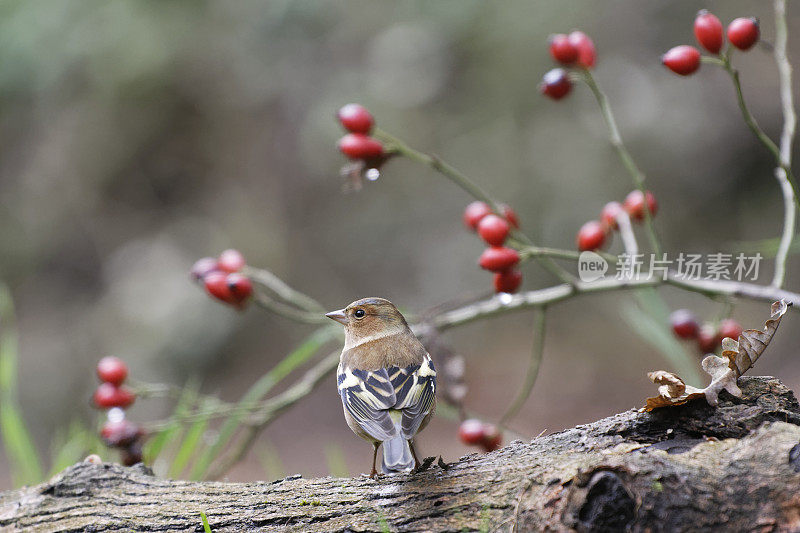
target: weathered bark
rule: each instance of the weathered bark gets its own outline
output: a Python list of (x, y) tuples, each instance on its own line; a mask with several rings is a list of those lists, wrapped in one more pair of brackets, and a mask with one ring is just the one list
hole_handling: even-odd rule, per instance
[(83, 463), (72, 466), (47, 483), (0, 494), (0, 531), (90, 531), (113, 530), (160, 531), (202, 531), (200, 511), (207, 513), (214, 532), (251, 530), (344, 531), (535, 531), (542, 530), (643, 531), (730, 530), (741, 531), (800, 531), (800, 408), (793, 394), (775, 378), (745, 377), (740, 380), (744, 395), (740, 400), (723, 393), (719, 408), (711, 408), (702, 400), (649, 413), (631, 411), (524, 443), (517, 441), (494, 453), (468, 455), (444, 470), (434, 464), (429, 470), (412, 475), (392, 475), (379, 480), (292, 477), (269, 483), (201, 483), (156, 479), (143, 468)]

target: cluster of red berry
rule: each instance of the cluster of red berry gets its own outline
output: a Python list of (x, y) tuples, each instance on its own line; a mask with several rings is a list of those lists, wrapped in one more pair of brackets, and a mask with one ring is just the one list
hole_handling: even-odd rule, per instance
[(97, 374), (101, 382), (93, 396), (93, 402), (96, 407), (102, 409), (109, 409), (114, 407), (125, 408), (129, 407), (135, 400), (135, 394), (127, 387), (122, 384), (127, 377), (128, 373), (127, 365), (117, 357), (109, 356), (100, 360), (97, 366)]
[(240, 272), (246, 265), (245, 257), (238, 250), (230, 249), (221, 253), (218, 258), (206, 257), (197, 260), (189, 272), (194, 280), (203, 284), (207, 293), (217, 299), (240, 309), (246, 305), (253, 292), (252, 281), (245, 275)]
[(737, 340), (744, 329), (736, 320), (730, 318), (722, 320), (718, 325), (711, 323), (706, 323), (700, 326), (692, 311), (680, 309), (673, 312), (670, 316), (670, 320), (673, 332), (678, 338), (696, 341), (701, 354), (714, 352), (720, 347), (722, 339), (727, 337)]
[(463, 444), (481, 446), (487, 452), (493, 451), (499, 448), (502, 442), (502, 436), (496, 425), (488, 424), (476, 419), (467, 419), (462, 422), (459, 428), (459, 437)]
[(645, 219), (645, 209), (649, 210), (651, 217), (655, 215), (658, 207), (654, 196), (649, 190), (644, 194), (638, 189), (628, 193), (623, 205), (616, 201), (608, 202), (601, 211), (600, 220), (593, 220), (585, 223), (580, 229), (576, 238), (577, 248), (581, 251), (597, 250), (602, 247), (613, 230), (618, 230), (617, 218), (622, 211), (626, 212), (632, 221), (640, 222)]
[[(711, 54), (720, 55), (724, 42), (723, 27), (719, 18), (706, 10), (701, 10), (697, 15), (694, 22), (694, 34), (699, 44)], [(671, 49), (662, 56), (662, 62), (667, 68), (680, 75), (687, 76), (698, 70), (701, 64), (701, 52), (696, 48), (689, 45), (680, 45)], [(730, 23), (727, 29), (727, 37), (731, 45), (743, 51), (750, 49), (759, 39), (760, 33), (758, 19), (751, 17), (749, 18), (737, 18)]]
[(379, 162), (384, 155), (384, 147), (380, 141), (369, 135), (374, 126), (374, 119), (370, 112), (359, 104), (347, 104), (337, 111), (337, 117), (341, 125), (349, 132), (338, 141), (338, 148), (343, 154), (354, 160), (364, 160), (369, 167), (371, 162)]
[(480, 256), (479, 261), (480, 267), (495, 273), (494, 278), (494, 286), (497, 293), (515, 293), (522, 283), (522, 274), (514, 268), (520, 261), (519, 253), (514, 249), (504, 246), (512, 227), (519, 228), (519, 221), (515, 212), (507, 205), (502, 206), (502, 216), (493, 213), (489, 205), (481, 201), (476, 201), (466, 207), (463, 216), (463, 222), (467, 228), (478, 233), (481, 238), (489, 245)]
[(144, 431), (136, 424), (126, 419), (124, 410), (135, 401), (135, 393), (123, 385), (128, 373), (128, 366), (120, 359), (113, 356), (106, 356), (99, 361), (97, 367), (97, 374), (101, 382), (93, 397), (93, 401), (96, 407), (102, 409), (107, 409), (107, 419), (102, 428), (100, 434), (102, 439), (107, 446), (120, 449), (122, 453), (122, 461), (127, 467), (142, 461), (142, 441), (145, 435)]
[[(567, 67), (575, 67), (590, 69), (596, 64), (596, 50), (593, 42), (585, 33), (576, 30), (568, 34), (560, 34), (552, 35), (549, 39), (549, 51), (554, 60)], [(545, 74), (539, 88), (541, 93), (555, 100), (559, 100), (568, 94), (572, 88), (572, 83), (568, 71), (563, 68), (555, 68)]]

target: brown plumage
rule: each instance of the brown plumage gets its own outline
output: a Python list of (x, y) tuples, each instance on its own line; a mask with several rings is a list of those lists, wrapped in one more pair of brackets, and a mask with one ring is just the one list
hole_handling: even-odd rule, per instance
[(345, 328), (345, 342), (337, 374), (337, 381), (347, 424), (358, 436), (373, 443), (374, 449), (371, 477), (378, 474), (375, 465), (378, 447), (382, 444), (384, 448), (382, 469), (387, 472), (407, 470), (418, 464), (413, 445), (413, 437), (427, 425), (435, 409), (436, 373), (430, 356), (409, 328), (403, 316), (390, 301), (380, 298), (365, 298), (352, 303), (344, 309), (326, 314), (331, 318), (343, 324)]

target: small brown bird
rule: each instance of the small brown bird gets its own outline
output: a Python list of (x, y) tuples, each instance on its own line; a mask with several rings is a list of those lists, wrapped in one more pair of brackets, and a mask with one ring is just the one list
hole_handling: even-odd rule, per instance
[(338, 390), (342, 400), (346, 422), (355, 434), (372, 443), (374, 447), (371, 477), (377, 477), (376, 462), (378, 447), (383, 444), (382, 472), (386, 473), (410, 470), (419, 464), (413, 444), (414, 436), (427, 425), (435, 410), (436, 371), (429, 354), (409, 328), (403, 316), (390, 301), (374, 297), (357, 300), (343, 309), (325, 315), (345, 326), (345, 342), (337, 372)]

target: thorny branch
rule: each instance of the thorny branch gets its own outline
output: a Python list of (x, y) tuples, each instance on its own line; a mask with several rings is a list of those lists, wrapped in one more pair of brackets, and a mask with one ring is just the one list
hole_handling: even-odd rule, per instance
[(784, 226), (775, 262), (775, 269), (772, 285), (776, 287), (781, 287), (785, 278), (786, 265), (790, 247), (794, 237), (795, 231), (796, 206), (795, 197), (796, 192), (790, 180), (788, 171), (791, 167), (792, 146), (796, 127), (796, 115), (794, 107), (792, 87), (792, 68), (786, 55), (787, 41), (787, 29), (785, 7), (785, 0), (775, 0), (776, 34), (775, 40), (774, 55), (778, 68), (782, 109), (784, 121), (780, 144), (779, 165), (774, 172), (781, 187), (784, 200)]
[(484, 300), (449, 311), (432, 318), (430, 322), (436, 329), (443, 330), (459, 326), (483, 318), (525, 309), (531, 309), (555, 303), (579, 295), (660, 286), (666, 284), (710, 296), (734, 296), (763, 301), (771, 301), (783, 299), (796, 305), (800, 302), (800, 294), (795, 293), (769, 286), (726, 280), (692, 280), (684, 279), (673, 271), (669, 271), (665, 279), (654, 277), (639, 279), (606, 279), (589, 282), (579, 282), (575, 285), (563, 284), (517, 294), (503, 301), (496, 297)]

